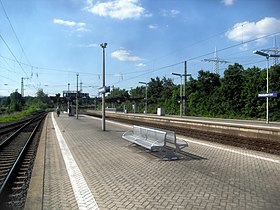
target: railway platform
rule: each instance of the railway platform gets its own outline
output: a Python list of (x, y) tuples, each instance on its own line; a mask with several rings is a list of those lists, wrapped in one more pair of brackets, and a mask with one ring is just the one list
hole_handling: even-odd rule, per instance
[(268, 209), (280, 209), (280, 156), (209, 142), (191, 138), (185, 139), (179, 136), (179, 140), (186, 140), (189, 145), (180, 154), (184, 159), (176, 161), (163, 161), (159, 159), (160, 153), (153, 153), (134, 145), (122, 139), (122, 134), (131, 128), (131, 126), (114, 122), (106, 121), (106, 131), (101, 131), (101, 119), (80, 115), (79, 119), (63, 114), (59, 117), (50, 113), (46, 120), (41, 140), (25, 205), (25, 209), (139, 209)]

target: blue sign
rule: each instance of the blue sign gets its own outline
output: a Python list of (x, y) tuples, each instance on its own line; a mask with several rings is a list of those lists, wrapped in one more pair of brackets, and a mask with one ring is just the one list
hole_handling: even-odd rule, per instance
[(105, 86), (105, 93), (110, 92), (110, 86)]
[(277, 93), (276, 92), (273, 92), (269, 93), (259, 93), (258, 96), (260, 98), (273, 97), (277, 97)]

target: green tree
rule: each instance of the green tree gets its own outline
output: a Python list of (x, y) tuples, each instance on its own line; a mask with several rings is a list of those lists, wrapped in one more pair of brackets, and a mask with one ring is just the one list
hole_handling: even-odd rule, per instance
[(163, 89), (159, 96), (161, 97), (160, 104), (158, 104), (158, 108), (159, 107), (165, 108), (166, 113), (171, 114), (176, 114), (178, 105), (173, 99), (175, 98), (176, 92), (176, 86), (173, 82), (173, 80), (169, 78), (163, 77), (162, 81), (162, 85)]
[(133, 104), (135, 104), (137, 108), (136, 111), (140, 113), (143, 113), (145, 109), (145, 100), (144, 100), (146, 93), (146, 87), (144, 86), (137, 86), (136, 88), (132, 88), (130, 91), (130, 97), (132, 101), (129, 104), (130, 108), (132, 105)]
[(15, 111), (21, 111), (23, 107), (24, 101), (24, 100), (21, 95), (22, 94), (17, 93), (19, 92), (13, 92), (15, 93), (11, 93), (10, 96), (10, 110)]
[(223, 109), (228, 111), (227, 112), (228, 116), (232, 116), (233, 117), (237, 115), (239, 115), (240, 111), (243, 109), (244, 105), (241, 95), (243, 87), (243, 70), (244, 70), (242, 65), (236, 63), (233, 65), (229, 65), (228, 70), (227, 68), (224, 72), (224, 77), (221, 81), (222, 96), (222, 100), (224, 101), (223, 105)]
[(214, 93), (216, 92), (221, 85), (219, 75), (211, 72), (207, 71), (200, 70), (198, 73), (198, 77), (196, 82), (195, 83), (191, 77), (189, 84), (187, 85), (190, 86), (190, 90), (192, 91), (189, 96), (189, 103), (188, 105), (189, 111), (192, 115), (193, 114), (201, 116), (212, 116), (217, 114), (217, 110), (220, 110), (217, 106), (216, 100), (218, 99)]
[(3, 107), (9, 107), (10, 103), (10, 97), (4, 97), (0, 99), (0, 106)]
[(112, 89), (110, 93), (106, 96), (106, 101), (107, 105), (109, 102), (109, 106), (112, 107), (114, 106), (116, 108), (123, 108), (124, 105), (127, 105), (127, 102), (130, 97), (128, 91), (124, 89), (121, 89), (117, 87), (113, 89)]
[(49, 103), (50, 103), (50, 99), (49, 99), (48, 95), (43, 92), (43, 89), (38, 89), (37, 94), (36, 92), (36, 96), (34, 100), (34, 105), (38, 107), (38, 109), (45, 109), (47, 108)]
[(261, 71), (258, 67), (253, 67), (243, 71), (243, 88), (241, 94), (242, 100), (244, 104), (244, 106), (242, 109), (242, 114), (246, 117), (252, 118), (259, 117), (260, 117), (259, 113), (261, 112), (260, 107), (262, 106), (263, 102), (257, 97), (258, 93), (260, 93), (262, 88), (261, 86), (260, 77)]
[(276, 92), (278, 93), (278, 97), (276, 98), (269, 98), (269, 116), (271, 119), (272, 120), (280, 120), (280, 81), (280, 65), (273, 65), (269, 70), (269, 92)]
[(162, 103), (161, 98), (162, 97), (160, 97), (163, 90), (163, 83), (158, 76), (154, 79), (155, 78), (151, 78), (151, 80), (148, 84), (148, 102), (149, 106), (148, 111), (150, 113), (156, 113), (156, 110), (158, 106)]

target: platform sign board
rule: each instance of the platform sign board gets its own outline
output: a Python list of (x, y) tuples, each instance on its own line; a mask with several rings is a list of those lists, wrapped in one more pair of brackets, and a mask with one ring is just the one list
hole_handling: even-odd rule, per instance
[(100, 87), (98, 90), (99, 93), (101, 94), (105, 92), (105, 87)]
[(110, 86), (103, 86), (105, 87), (100, 87), (98, 91), (100, 93), (98, 94), (102, 94), (105, 93), (110, 92)]
[(259, 93), (258, 96), (260, 98), (273, 97), (277, 97), (277, 93), (276, 92), (273, 92), (269, 93)]

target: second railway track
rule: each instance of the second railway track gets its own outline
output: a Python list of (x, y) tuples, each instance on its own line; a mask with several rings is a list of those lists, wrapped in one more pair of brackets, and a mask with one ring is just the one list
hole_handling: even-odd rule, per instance
[[(191, 128), (187, 125), (182, 124), (178, 123), (179, 124), (170, 123), (162, 121), (148, 120), (144, 120), (139, 117), (137, 118), (128, 118), (121, 114), (109, 114), (105, 117), (111, 120), (137, 125), (144, 125), (153, 127), (170, 130), (176, 132), (176, 134), (182, 135), (188, 137), (195, 138), (208, 141), (221, 143), (224, 144), (234, 146), (252, 150), (260, 151), (268, 153), (280, 155), (280, 141), (274, 140), (269, 140), (265, 138), (254, 138), (241, 136), (230, 134), (220, 132), (220, 133), (210, 131), (202, 129), (195, 129)], [(84, 114), (93, 115), (91, 116), (101, 117), (101, 113), (97, 112), (90, 112), (84, 111)]]
[(30, 177), (31, 177), (33, 162), (35, 158), (37, 145), (38, 145), (40, 134), (40, 130), (42, 122), (46, 115), (45, 114), (41, 114), (26, 122), (22, 122), (22, 125), (18, 125), (14, 128), (14, 133), (10, 134), (8, 138), (2, 138), (2, 141), (0, 143), (0, 209), (24, 209), (25, 198), (27, 191)]

